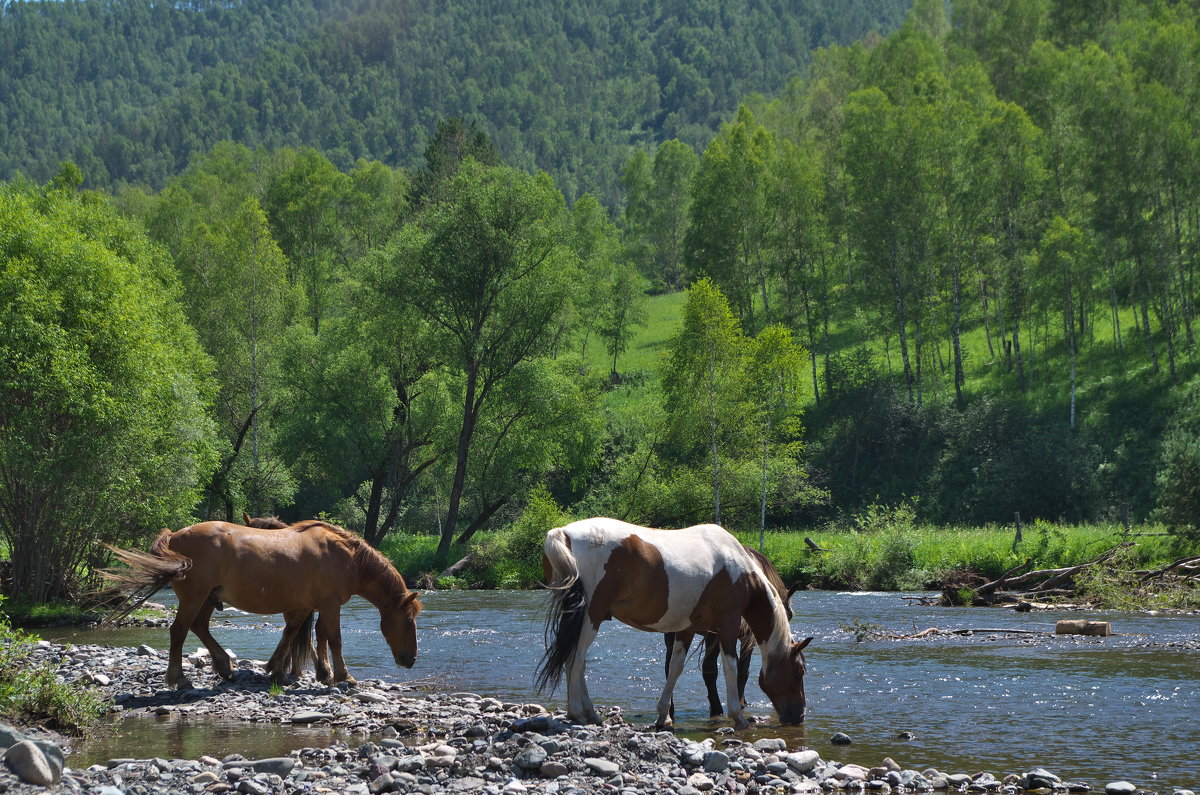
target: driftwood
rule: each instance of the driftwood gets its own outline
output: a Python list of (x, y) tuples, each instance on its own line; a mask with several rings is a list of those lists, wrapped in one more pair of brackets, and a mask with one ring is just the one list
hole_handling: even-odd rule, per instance
[(881, 636), (890, 639), (916, 639), (941, 635), (955, 635), (966, 636), (989, 633), (1046, 636), (1052, 634), (1041, 630), (1031, 630), (1007, 628), (976, 628), (944, 629), (932, 627), (912, 634), (903, 634), (881, 633)]
[[(1119, 552), (1135, 544), (1125, 541), (1108, 550), (1098, 557), (1083, 564), (1060, 568), (1023, 571), (1033, 564), (1031, 559), (1006, 571), (999, 577), (976, 587), (967, 589), (948, 587), (943, 592), (941, 605), (963, 604), (963, 596), (969, 591), (968, 603), (977, 606), (1007, 605), (1019, 610), (1039, 609), (1045, 607), (1050, 599), (1074, 599), (1078, 596), (1073, 579), (1081, 572), (1094, 567), (1110, 564)], [(1155, 569), (1125, 572), (1126, 577), (1134, 577), (1142, 584), (1169, 578), (1174, 582), (1200, 583), (1200, 555), (1184, 557)]]

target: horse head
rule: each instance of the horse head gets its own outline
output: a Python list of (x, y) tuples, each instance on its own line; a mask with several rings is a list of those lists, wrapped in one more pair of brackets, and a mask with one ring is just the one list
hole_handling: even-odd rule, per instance
[(417, 654), (416, 619), (422, 608), (417, 591), (406, 592), (391, 610), (381, 610), (380, 630), (392, 651), (396, 664), (409, 669), (414, 665)]
[(810, 637), (802, 641), (789, 643), (785, 653), (776, 657), (764, 657), (759, 679), (760, 688), (769, 697), (779, 716), (782, 723), (786, 725), (803, 723), (806, 710), (806, 701), (804, 687), (804, 677), (807, 670), (803, 650), (814, 638)]

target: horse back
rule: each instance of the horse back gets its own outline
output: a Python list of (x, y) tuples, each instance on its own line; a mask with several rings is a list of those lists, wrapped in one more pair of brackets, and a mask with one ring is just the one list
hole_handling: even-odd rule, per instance
[(337, 598), (341, 604), (353, 593), (355, 573), (352, 555), (344, 539), (334, 532), (308, 526), (301, 532), (292, 532), (287, 529), (253, 528), (219, 521), (199, 523), (182, 529), (168, 537), (170, 550), (192, 559), (193, 566), (187, 580), (178, 583), (176, 590), (182, 598), (184, 590), (194, 590), (205, 595), (218, 589), (220, 599), (240, 609), (258, 613), (270, 613), (313, 606), (320, 601)]
[(589, 616), (595, 626), (610, 616), (639, 629), (659, 632), (712, 631), (739, 626), (743, 609), (763, 586), (762, 575), (736, 538), (714, 524), (676, 530), (655, 530), (608, 519), (593, 519), (574, 523), (565, 529), (589, 599)]

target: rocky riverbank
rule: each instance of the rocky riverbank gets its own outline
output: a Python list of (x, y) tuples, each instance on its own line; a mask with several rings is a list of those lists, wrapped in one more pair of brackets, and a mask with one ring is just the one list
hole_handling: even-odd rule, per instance
[[(163, 689), (166, 652), (145, 646), (135, 649), (41, 643), (33, 661), (51, 663), (62, 678), (97, 688), (114, 701), (114, 717), (140, 715), (149, 719), (174, 713), (196, 720), (215, 719), (299, 726), (326, 725), (353, 739), (322, 748), (300, 748), (283, 757), (264, 759), (201, 756), (195, 759), (113, 759), (81, 770), (71, 766), (69, 741), (0, 732), (7, 765), (0, 765), (0, 793), (95, 793), (99, 795), (175, 793), (410, 793), (546, 793), (550, 795), (603, 792), (625, 795), (725, 793), (744, 795), (783, 793), (942, 791), (994, 793), (1090, 791), (1088, 782), (1066, 782), (1042, 768), (1001, 776), (975, 771), (907, 770), (886, 757), (871, 767), (821, 759), (817, 752), (768, 738), (745, 743), (726, 728), (701, 742), (637, 728), (612, 711), (604, 726), (576, 726), (534, 704), (512, 704), (474, 693), (427, 694), (411, 686), (366, 679), (353, 687), (325, 687), (307, 676), (273, 693), (260, 661), (237, 661), (237, 681), (228, 684), (210, 672), (205, 654), (192, 654), (184, 664), (192, 688), (172, 691)], [(1123, 781), (1098, 785), (1110, 793), (1135, 793), (1137, 788)]]

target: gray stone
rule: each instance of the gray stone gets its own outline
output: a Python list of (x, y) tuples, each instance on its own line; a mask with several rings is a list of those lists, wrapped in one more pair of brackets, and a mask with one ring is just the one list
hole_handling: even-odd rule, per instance
[(385, 792), (392, 792), (395, 788), (395, 784), (394, 780), (390, 774), (386, 772), (372, 780), (369, 786), (369, 791), (374, 795)]
[(835, 745), (847, 745), (852, 744), (851, 738), (846, 734), (842, 732), (837, 732), (830, 738), (830, 742)]
[(514, 764), (518, 767), (524, 770), (538, 770), (546, 760), (548, 756), (546, 749), (536, 744), (531, 744), (519, 752), (514, 758)]
[(1137, 791), (1137, 787), (1129, 781), (1117, 781), (1106, 784), (1105, 789), (1106, 795), (1131, 795)]
[(783, 739), (777, 738), (764, 738), (754, 742), (753, 747), (761, 751), (771, 752), (776, 751), (785, 751), (787, 747), (786, 743)]
[(1059, 777), (1043, 768), (1036, 768), (1027, 772), (1024, 777), (1023, 787), (1027, 790), (1050, 790), (1054, 789), (1054, 785), (1062, 782)]
[(291, 723), (296, 724), (309, 724), (322, 721), (331, 721), (333, 716), (329, 713), (314, 711), (302, 711), (293, 714), (290, 718)]
[(798, 773), (806, 773), (814, 769), (820, 759), (818, 752), (811, 750), (803, 750), (785, 755), (784, 760), (790, 768)]
[(423, 756), (419, 754), (399, 758), (392, 769), (402, 772), (414, 772), (425, 768), (425, 760)]
[(290, 757), (278, 757), (252, 761), (247, 766), (256, 773), (272, 774), (282, 776), (287, 776), (296, 765), (296, 760)]
[(570, 769), (562, 762), (557, 760), (548, 760), (541, 765), (539, 773), (548, 778), (556, 778), (570, 773)]
[(19, 742), (29, 739), (26, 735), (13, 727), (6, 724), (0, 723), (0, 750), (6, 749)]
[(61, 766), (56, 770), (40, 746), (29, 740), (22, 740), (6, 748), (3, 759), (16, 775), (24, 781), (40, 786), (50, 786), (56, 783), (61, 776)]
[(723, 772), (729, 767), (729, 756), (725, 753), (720, 751), (712, 750), (704, 754), (703, 761), (703, 771), (711, 773), (718, 773)]
[(584, 763), (594, 774), (602, 776), (613, 776), (620, 772), (620, 766), (616, 763), (610, 760), (601, 758), (585, 758)]
[(237, 787), (237, 791), (246, 795), (266, 795), (269, 791), (266, 786), (249, 779), (246, 779), (239, 782)]

